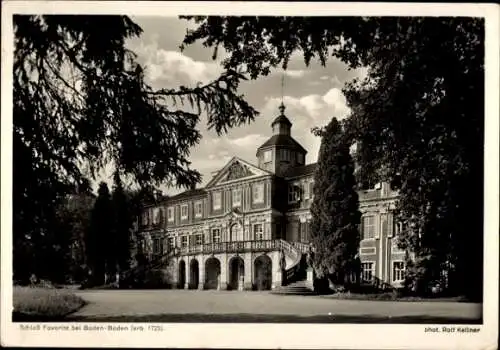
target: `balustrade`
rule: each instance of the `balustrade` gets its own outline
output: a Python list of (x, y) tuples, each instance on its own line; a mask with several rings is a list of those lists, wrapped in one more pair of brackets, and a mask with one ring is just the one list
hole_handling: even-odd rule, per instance
[(275, 240), (263, 240), (259, 241), (238, 241), (226, 242), (212, 243), (196, 245), (192, 245), (180, 248), (178, 252), (182, 255), (199, 254), (211, 254), (227, 252), (237, 252), (260, 251), (271, 251), (279, 249), (279, 241)]

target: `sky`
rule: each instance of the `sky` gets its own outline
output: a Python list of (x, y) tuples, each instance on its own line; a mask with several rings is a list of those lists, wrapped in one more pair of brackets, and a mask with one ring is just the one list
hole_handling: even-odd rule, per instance
[[(202, 182), (198, 187), (206, 185), (211, 177), (211, 173), (222, 168), (234, 155), (256, 165), (256, 149), (272, 135), (270, 123), (279, 115), (278, 105), (283, 101), (286, 107), (285, 114), (293, 124), (291, 131), (292, 137), (302, 145), (308, 152), (306, 159), (307, 164), (316, 162), (320, 144), (320, 138), (313, 135), (310, 130), (315, 126), (325, 126), (332, 117), (343, 119), (349, 112), (345, 99), (341, 91), (344, 83), (366, 74), (365, 69), (349, 70), (345, 64), (333, 58), (328, 61), (326, 67), (322, 67), (318, 61), (312, 61), (307, 68), (300, 53), (296, 53), (292, 57), (287, 70), (277, 69), (268, 76), (244, 82), (240, 86), (240, 92), (251, 105), (260, 112), (254, 122), (230, 129), (227, 134), (219, 137), (212, 131), (207, 130), (206, 119), (202, 118), (199, 126), (202, 136), (200, 143), (192, 148), (190, 156), (191, 166), (202, 174)], [(188, 28), (193, 28), (194, 24), (176, 17), (131, 17), (143, 30), (142, 35), (127, 42), (127, 46), (137, 54), (138, 61), (146, 67), (146, 80), (155, 88), (175, 88), (181, 86), (194, 86), (199, 82), (206, 83), (218, 77), (222, 71), (220, 61), (224, 54), (220, 55), (216, 61), (212, 60), (212, 50), (204, 47), (198, 42), (189, 46), (181, 53), (179, 47)], [(163, 193), (171, 195), (183, 191), (178, 189), (162, 186)], [(110, 182), (110, 172), (105, 170), (102, 175), (105, 181)], [(281, 84), (284, 75), (283, 90)]]

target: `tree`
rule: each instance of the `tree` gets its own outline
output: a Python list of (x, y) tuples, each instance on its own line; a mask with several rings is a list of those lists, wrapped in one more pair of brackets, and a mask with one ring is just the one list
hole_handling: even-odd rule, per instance
[(115, 248), (113, 244), (113, 211), (111, 198), (107, 184), (104, 181), (99, 184), (98, 194), (92, 210), (89, 231), (88, 230), (86, 248), (88, 265), (92, 274), (90, 282), (95, 285), (99, 285), (104, 283), (104, 275), (109, 272), (110, 266), (114, 267), (116, 262), (114, 252)]
[(114, 214), (113, 216), (114, 222), (113, 228), (114, 238), (114, 243), (116, 255), (116, 264), (120, 272), (130, 269), (131, 249), (131, 236), (135, 217), (132, 208), (131, 200), (125, 191), (119, 173), (115, 171), (113, 179), (113, 187), (112, 202)]
[(379, 17), (341, 17), (335, 18), (303, 17), (184, 17), (197, 23), (197, 28), (188, 32), (184, 40), (184, 46), (200, 40), (205, 46), (214, 48), (214, 57), (221, 46), (229, 54), (222, 64), (227, 69), (245, 68), (252, 78), (268, 74), (272, 68), (280, 66), (285, 69), (293, 52), (302, 52), (306, 65), (315, 57), (324, 65), (330, 56), (341, 59), (351, 68), (368, 67), (367, 79), (356, 80), (346, 85), (343, 90), (351, 111), (346, 131), (358, 146), (356, 161), (362, 170), (359, 175), (366, 181), (387, 180), (400, 194), (396, 212), (405, 229), (399, 238), (400, 246), (413, 252), (415, 270), (408, 273), (424, 290), (445, 272), (449, 277), (449, 291), (482, 298), (483, 200), (484, 80), (484, 20), (479, 18)]
[(141, 35), (141, 28), (126, 16), (84, 15), (15, 15), (13, 19), (14, 26), (13, 137), (13, 198), (14, 270), (15, 278), (24, 279), (43, 262), (43, 246), (47, 243), (46, 234), (52, 230), (56, 215), (55, 209), (60, 202), (105, 165), (112, 164), (139, 186), (156, 186), (160, 183), (187, 188), (200, 181), (200, 173), (190, 168), (189, 150), (200, 141), (200, 134), (197, 128), (202, 113), (206, 114), (209, 127), (222, 134), (230, 128), (252, 120), (258, 114), (236, 91), (244, 76), (235, 71), (229, 70), (219, 78), (204, 85), (154, 90), (145, 80), (144, 68), (137, 64), (135, 54), (126, 47), (126, 40)]
[(83, 272), (87, 263), (86, 254), (86, 237), (89, 231), (91, 213), (95, 199), (89, 188), (85, 191), (82, 187), (78, 193), (68, 195), (65, 201), (58, 207), (57, 212), (58, 224), (60, 236), (63, 240), (60, 244), (61, 250), (67, 252), (67, 259), (59, 263), (53, 270), (55, 272), (63, 273), (65, 281), (69, 279), (73, 281), (81, 281), (84, 277)]
[(349, 144), (346, 142), (341, 125), (334, 117), (324, 131), (320, 148), (318, 160), (318, 167), (314, 176), (314, 198), (311, 208), (312, 219), (311, 224), (311, 238), (315, 249), (313, 265), (318, 277), (328, 277), (336, 284), (344, 284), (346, 276), (349, 276), (359, 247), (360, 238), (357, 226), (360, 220), (358, 195), (355, 188), (356, 184), (354, 173), (354, 163), (349, 151)]

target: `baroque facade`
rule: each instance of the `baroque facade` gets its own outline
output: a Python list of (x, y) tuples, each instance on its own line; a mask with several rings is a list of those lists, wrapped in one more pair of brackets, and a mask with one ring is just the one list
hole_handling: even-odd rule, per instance
[[(305, 277), (299, 273), (300, 264), (309, 249), (310, 224), (311, 216), (309, 209), (313, 199), (313, 177), (317, 164), (306, 164), (306, 151), (291, 135), (292, 122), (285, 116), (283, 104), (280, 108), (280, 114), (271, 124), (272, 136), (256, 150), (256, 165), (234, 156), (225, 166), (212, 174), (212, 178), (204, 188), (194, 188), (144, 208), (139, 223), (139, 249), (151, 257), (168, 257), (159, 264), (168, 272), (174, 287), (198, 289), (270, 289)], [(398, 229), (391, 214), (397, 194), (384, 182), (371, 189), (359, 191), (360, 207), (362, 214), (359, 255), (361, 262), (361, 280), (365, 283), (379, 283), (397, 286), (402, 282), (404, 271), (404, 252), (397, 249), (395, 239)]]

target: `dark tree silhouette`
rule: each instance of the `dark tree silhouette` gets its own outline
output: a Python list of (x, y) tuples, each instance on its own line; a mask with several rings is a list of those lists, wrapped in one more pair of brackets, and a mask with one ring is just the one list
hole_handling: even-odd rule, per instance
[(354, 163), (349, 151), (349, 144), (346, 142), (341, 125), (334, 117), (324, 130), (318, 158), (318, 167), (314, 177), (314, 198), (311, 208), (311, 238), (315, 249), (313, 263), (318, 278), (329, 278), (334, 284), (343, 285), (346, 277), (350, 275), (352, 266), (359, 247), (360, 238), (357, 226), (360, 220), (359, 204), (354, 173)]
[(100, 285), (104, 283), (104, 277), (105, 273), (109, 273), (116, 263), (114, 250), (115, 250), (114, 244), (113, 223), (114, 225), (112, 203), (110, 193), (106, 183), (101, 182), (99, 186), (98, 193), (91, 215), (91, 220), (89, 230), (87, 236), (86, 248), (88, 265), (92, 275), (88, 277), (91, 285)]
[(114, 234), (116, 267), (121, 271), (129, 270), (131, 262), (131, 236), (135, 219), (130, 196), (125, 191), (119, 173), (115, 172), (113, 179), (113, 185), (112, 202), (114, 214), (113, 216), (114, 222), (113, 232)]
[(347, 131), (358, 146), (356, 160), (360, 165), (362, 181), (388, 180), (400, 194), (396, 214), (405, 229), (399, 236), (400, 247), (415, 252), (415, 260), (408, 274), (424, 290), (447, 274), (449, 292), (465, 294), (480, 299), (482, 295), (483, 261), (483, 160), (484, 122), (484, 18), (403, 17), (184, 17), (197, 23), (197, 28), (188, 32), (184, 40), (184, 46), (201, 40), (205, 46), (214, 48), (214, 57), (221, 46), (229, 55), (222, 63), (227, 70), (245, 67), (252, 78), (267, 74), (275, 67), (286, 67), (293, 52), (302, 52), (306, 64), (316, 58), (324, 65), (331, 56), (341, 59), (351, 68), (368, 67), (367, 79), (350, 82), (343, 90), (352, 111), (348, 121)]
[(156, 186), (161, 183), (175, 186), (188, 187), (200, 181), (200, 173), (190, 168), (189, 155), (190, 148), (198, 143), (201, 137), (197, 128), (201, 113), (206, 113), (209, 127), (221, 134), (230, 128), (253, 120), (257, 113), (236, 91), (243, 76), (229, 69), (219, 78), (204, 85), (155, 90), (144, 81), (144, 70), (136, 61), (135, 54), (126, 48), (125, 40), (141, 35), (141, 28), (126, 16), (84, 15), (15, 15), (13, 19), (14, 28), (13, 135), (13, 189), (14, 279), (27, 279), (33, 270), (44, 274), (51, 269), (44, 266), (44, 248), (49, 255), (53, 248), (46, 237), (54, 229), (55, 209), (60, 202), (104, 166), (112, 163), (122, 173), (140, 186)]

